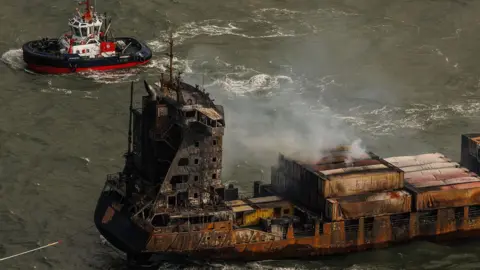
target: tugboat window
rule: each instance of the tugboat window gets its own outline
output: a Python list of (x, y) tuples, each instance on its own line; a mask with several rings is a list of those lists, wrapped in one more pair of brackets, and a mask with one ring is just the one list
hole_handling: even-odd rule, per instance
[(79, 28), (75, 27), (72, 29), (74, 29), (74, 33), (76, 36), (80, 36), (80, 32)]
[(87, 36), (87, 28), (86, 27), (82, 27), (81, 30), (82, 36), (85, 37)]
[(98, 26), (96, 26), (94, 27), (95, 33), (98, 33), (99, 32), (99, 28), (101, 27)]

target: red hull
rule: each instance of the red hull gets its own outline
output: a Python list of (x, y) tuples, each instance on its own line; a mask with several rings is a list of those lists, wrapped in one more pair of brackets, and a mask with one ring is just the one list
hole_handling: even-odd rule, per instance
[(39, 73), (56, 74), (73, 73), (93, 71), (105, 71), (119, 69), (131, 68), (136, 66), (143, 65), (149, 62), (149, 60), (141, 62), (130, 62), (122, 64), (111, 65), (105, 66), (97, 66), (85, 68), (78, 68), (74, 71), (70, 68), (63, 68), (57, 67), (47, 66), (32, 64), (28, 64), (27, 66), (29, 70)]

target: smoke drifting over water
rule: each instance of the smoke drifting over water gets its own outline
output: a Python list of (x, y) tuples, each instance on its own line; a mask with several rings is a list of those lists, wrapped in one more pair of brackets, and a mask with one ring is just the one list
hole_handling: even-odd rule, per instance
[(279, 151), (291, 158), (307, 162), (315, 162), (325, 156), (325, 151), (340, 145), (352, 145), (349, 154), (352, 158), (364, 157), (365, 151), (361, 146), (361, 139), (352, 142), (354, 138), (353, 132), (333, 117), (333, 113), (326, 108), (315, 109), (319, 102), (306, 101), (297, 93), (290, 91), (278, 91), (267, 99), (252, 97), (236, 98), (235, 102), (227, 100), (221, 102), (225, 104), (226, 111), (227, 129), (224, 144), (225, 159), (224, 166), (226, 170), (233, 165), (246, 160), (264, 167), (268, 167), (275, 164)]

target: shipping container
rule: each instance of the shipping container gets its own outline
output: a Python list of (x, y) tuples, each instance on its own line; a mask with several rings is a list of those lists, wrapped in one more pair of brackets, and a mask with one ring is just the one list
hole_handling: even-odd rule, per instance
[(429, 175), (451, 174), (468, 173), (469, 171), (465, 168), (459, 167), (461, 168), (448, 168), (436, 169), (420, 171), (412, 172), (408, 172), (404, 174), (404, 178), (407, 179), (424, 176)]
[(353, 161), (353, 162), (349, 164), (344, 162), (336, 163), (321, 164), (317, 164), (313, 165), (316, 171), (321, 171), (335, 169), (342, 168), (346, 167), (350, 165), (353, 167), (364, 166), (372, 165), (381, 164), (378, 160), (372, 159), (367, 159), (365, 160)]
[(480, 181), (476, 180), (473, 182), (448, 185), (444, 185), (424, 187), (416, 187), (406, 183), (406, 188), (413, 194), (415, 203), (415, 211), (424, 211), (438, 209), (442, 208), (457, 207), (472, 205), (480, 205)]
[(402, 167), (399, 168), (405, 172), (405, 173), (410, 172), (420, 171), (436, 169), (449, 168), (457, 168), (461, 166), (458, 163), (454, 162), (435, 162), (437, 163), (432, 163), (414, 166)]
[(414, 159), (397, 161), (393, 161), (393, 158), (389, 158), (385, 159), (385, 160), (393, 165), (398, 167), (401, 168), (405, 167), (423, 165), (432, 163), (445, 162), (451, 162), (451, 160), (447, 158), (443, 157), (433, 157), (435, 158), (425, 159)]
[(392, 214), (403, 213), (407, 213), (411, 211), (411, 207), (412, 197), (407, 191), (403, 190), (396, 191), (373, 193), (327, 199), (326, 204), (325, 215), (329, 220), (337, 221), (353, 219), (357, 219), (361, 217), (369, 217)]
[[(403, 171), (381, 159), (370, 152), (368, 158), (364, 160), (353, 160), (351, 164), (356, 166), (349, 166), (345, 163), (334, 163), (335, 169), (330, 169), (332, 164), (315, 165), (302, 163), (288, 159), (283, 156), (279, 157), (279, 163), (272, 188), (283, 196), (303, 205), (314, 211), (324, 212), (325, 198), (355, 195), (371, 192), (401, 189), (404, 182), (403, 175)], [(318, 170), (318, 168), (328, 168), (325, 170)], [(279, 178), (279, 174), (284, 175)]]
[(397, 162), (414, 161), (419, 161), (424, 162), (431, 163), (431, 160), (435, 160), (443, 158), (446, 158), (443, 154), (439, 153), (428, 153), (426, 154), (417, 155), (411, 156), (399, 156), (395, 157), (385, 158), (385, 162), (386, 161), (393, 164), (393, 163)]
[(401, 172), (385, 170), (383, 171), (378, 171), (355, 173), (351, 173), (343, 175), (342, 174), (331, 176), (327, 178), (322, 178), (320, 194), (325, 198), (346, 196), (362, 194), (363, 193), (400, 189), (404, 187), (404, 180)]
[(407, 182), (412, 184), (417, 182), (428, 181), (442, 180), (458, 178), (464, 177), (477, 176), (476, 174), (469, 172), (462, 171), (458, 173), (434, 174), (426, 175), (425, 175), (406, 179)]
[(441, 186), (455, 184), (464, 183), (475, 182), (479, 182), (480, 180), (477, 176), (467, 176), (465, 177), (459, 177), (447, 179), (438, 179), (423, 181), (415, 180), (417, 181), (412, 181), (411, 179), (407, 179), (406, 182), (407, 183), (413, 187), (418, 188), (422, 187), (435, 186)]

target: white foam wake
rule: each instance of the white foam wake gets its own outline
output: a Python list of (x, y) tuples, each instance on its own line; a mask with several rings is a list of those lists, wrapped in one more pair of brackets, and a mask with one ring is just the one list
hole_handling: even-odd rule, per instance
[(2, 54), (1, 59), (6, 65), (15, 70), (22, 70), (26, 67), (25, 66), (23, 59), (23, 53), (22, 49), (11, 49)]

